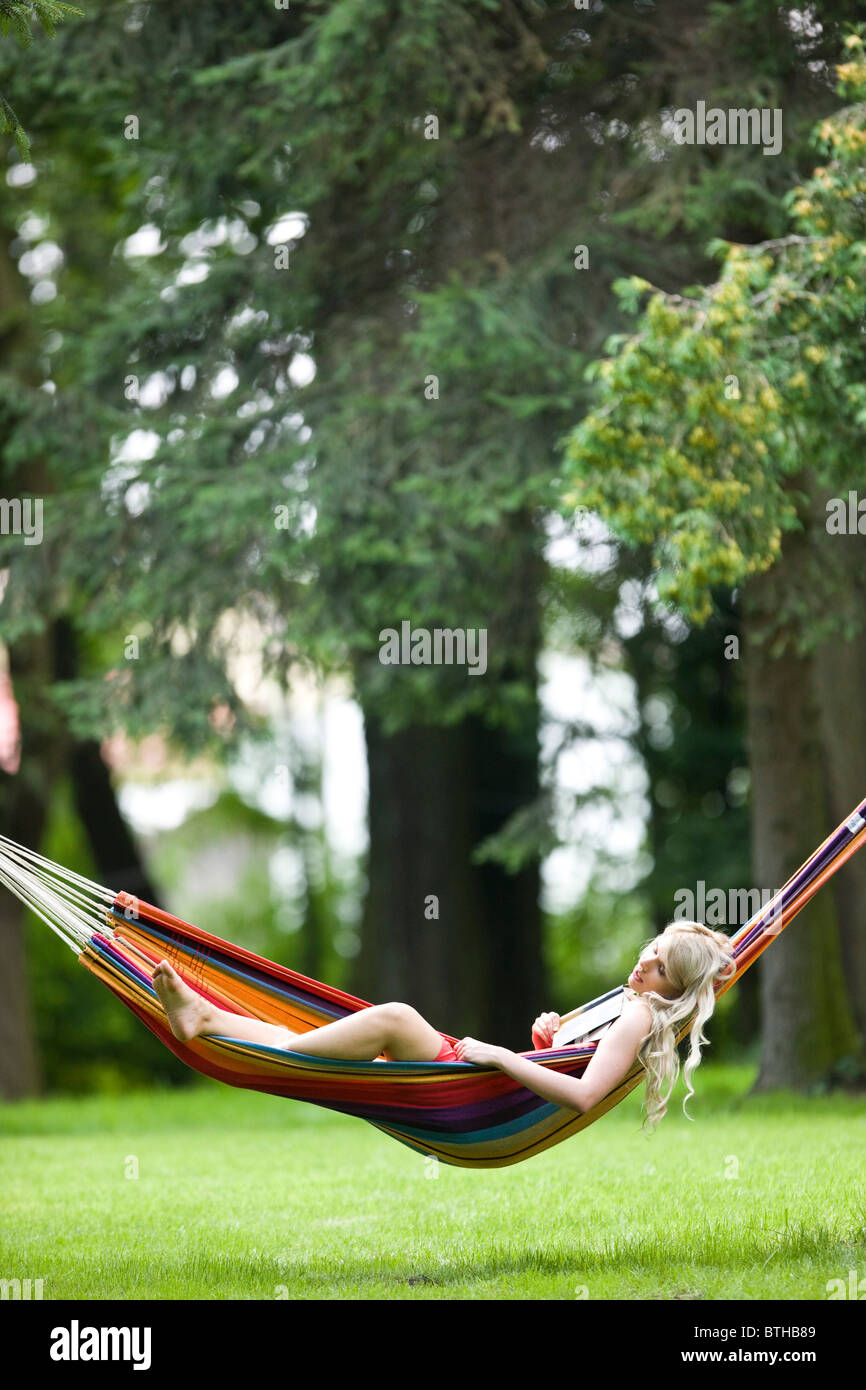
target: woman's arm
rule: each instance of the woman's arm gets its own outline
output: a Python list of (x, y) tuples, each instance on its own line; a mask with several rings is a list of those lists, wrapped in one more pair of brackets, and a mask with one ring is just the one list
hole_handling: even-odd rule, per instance
[(579, 1078), (569, 1077), (548, 1069), (505, 1048), (493, 1047), (468, 1038), (461, 1040), (456, 1049), (461, 1060), (497, 1066), (523, 1085), (548, 1100), (583, 1113), (589, 1110), (618, 1085), (631, 1071), (641, 1044), (650, 1031), (651, 1019), (648, 1006), (636, 1000), (626, 1002), (620, 1017), (601, 1038), (583, 1076)]

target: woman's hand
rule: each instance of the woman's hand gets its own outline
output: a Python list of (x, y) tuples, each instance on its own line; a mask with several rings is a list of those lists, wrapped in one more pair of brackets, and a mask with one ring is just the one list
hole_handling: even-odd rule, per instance
[(460, 1061), (481, 1065), (499, 1066), (503, 1051), (500, 1047), (482, 1042), (470, 1037), (466, 1037), (455, 1043), (454, 1048)]
[(553, 1037), (561, 1025), (560, 1016), (554, 1012), (548, 1012), (540, 1015), (535, 1021), (532, 1028), (532, 1039), (535, 1050), (542, 1050), (550, 1048)]

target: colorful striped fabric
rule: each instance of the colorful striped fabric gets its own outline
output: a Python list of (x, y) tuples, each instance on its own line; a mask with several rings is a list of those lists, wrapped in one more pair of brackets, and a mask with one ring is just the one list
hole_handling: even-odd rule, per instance
[[(228, 1084), (309, 1102), (363, 1119), (414, 1150), (451, 1165), (478, 1168), (504, 1167), (538, 1154), (579, 1132), (617, 1104), (643, 1079), (643, 1066), (638, 1062), (620, 1085), (591, 1110), (582, 1114), (545, 1100), (498, 1069), (457, 1062), (347, 1061), (307, 1056), (225, 1037), (206, 1037), (183, 1043), (173, 1037), (150, 977), (159, 959), (167, 958), (187, 982), (220, 1007), (304, 1032), (368, 1006), (365, 1001), (306, 977), (225, 941), (121, 892), (103, 910), (108, 929), (93, 930), (78, 959), (97, 976), (188, 1066)], [(866, 798), (849, 818), (833, 832), (767, 905), (731, 938), (738, 969), (717, 991), (720, 996), (743, 975), (820, 888), (866, 840)], [(584, 1071), (598, 1044), (521, 1054), (539, 1065), (577, 1078)], [(0, 879), (19, 892), (4, 872), (0, 853)], [(686, 1022), (678, 1035), (681, 1041), (689, 1030)]]

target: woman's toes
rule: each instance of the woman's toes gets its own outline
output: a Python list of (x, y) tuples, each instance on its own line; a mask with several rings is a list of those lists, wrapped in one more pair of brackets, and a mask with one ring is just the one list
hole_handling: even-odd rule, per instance
[(152, 978), (177, 987), (182, 985), (182, 981), (175, 970), (167, 960), (161, 960), (155, 969)]

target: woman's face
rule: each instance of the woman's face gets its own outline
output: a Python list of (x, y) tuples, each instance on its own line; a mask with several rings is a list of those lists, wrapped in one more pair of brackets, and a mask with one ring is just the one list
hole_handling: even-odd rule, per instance
[(667, 948), (662, 937), (657, 937), (643, 952), (637, 965), (628, 978), (627, 985), (637, 993), (654, 992), (669, 1000), (678, 997), (678, 991), (672, 987), (667, 977), (666, 956)]

